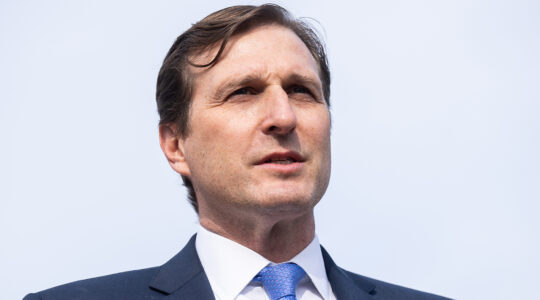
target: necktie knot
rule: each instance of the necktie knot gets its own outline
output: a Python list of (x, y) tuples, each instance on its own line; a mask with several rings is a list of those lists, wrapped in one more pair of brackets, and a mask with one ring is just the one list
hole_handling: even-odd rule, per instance
[(268, 294), (271, 300), (279, 300), (277, 299), (286, 300), (296, 300), (296, 288), (301, 279), (305, 276), (305, 272), (299, 265), (292, 263), (285, 263), (272, 266), (268, 266), (262, 269), (255, 278), (255, 280), (260, 281)]

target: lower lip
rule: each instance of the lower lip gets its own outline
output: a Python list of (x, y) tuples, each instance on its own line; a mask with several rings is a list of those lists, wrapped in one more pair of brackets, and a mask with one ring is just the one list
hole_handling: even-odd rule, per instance
[(267, 163), (256, 165), (265, 169), (283, 174), (292, 174), (297, 172), (301, 170), (303, 166), (303, 162), (295, 162), (293, 163), (287, 164)]

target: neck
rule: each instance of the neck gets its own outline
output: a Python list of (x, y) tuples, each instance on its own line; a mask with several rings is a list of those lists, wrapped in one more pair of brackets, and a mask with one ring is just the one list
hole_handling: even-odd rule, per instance
[(216, 216), (207, 212), (199, 210), (199, 222), (206, 229), (238, 243), (256, 252), (272, 262), (279, 263), (287, 261), (291, 259), (307, 247), (314, 237), (315, 227), (313, 209), (310, 209), (302, 214), (289, 215), (285, 217), (281, 214), (274, 216), (270, 214), (255, 215), (251, 214), (249, 217), (235, 216), (230, 217)]

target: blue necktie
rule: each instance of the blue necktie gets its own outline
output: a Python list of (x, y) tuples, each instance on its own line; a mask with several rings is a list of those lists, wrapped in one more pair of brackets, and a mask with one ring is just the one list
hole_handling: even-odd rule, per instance
[(254, 279), (262, 283), (264, 288), (269, 296), (271, 300), (296, 300), (296, 288), (301, 279), (306, 275), (305, 271), (299, 266), (293, 263), (285, 263), (266, 267), (261, 270)]

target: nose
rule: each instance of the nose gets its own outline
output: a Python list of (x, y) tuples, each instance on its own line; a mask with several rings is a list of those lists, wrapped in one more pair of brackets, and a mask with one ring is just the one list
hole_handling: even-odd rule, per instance
[(269, 90), (264, 100), (265, 106), (264, 108), (265, 112), (262, 127), (264, 133), (274, 135), (285, 135), (291, 132), (296, 128), (297, 122), (296, 114), (289, 100), (289, 95), (281, 87)]

